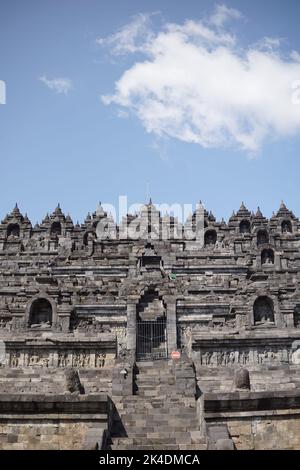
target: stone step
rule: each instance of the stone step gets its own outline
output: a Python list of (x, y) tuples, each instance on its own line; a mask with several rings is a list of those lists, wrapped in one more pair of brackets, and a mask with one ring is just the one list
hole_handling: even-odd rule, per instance
[(123, 398), (120, 402), (116, 401), (114, 402), (121, 404), (132, 404), (130, 403), (137, 404), (143, 404), (147, 403), (147, 405), (157, 404), (162, 403), (162, 404), (166, 403), (166, 402), (171, 404), (184, 403), (195, 403), (194, 398), (183, 397), (181, 396), (175, 395), (173, 396), (169, 394), (170, 395), (166, 397), (162, 397), (152, 398), (148, 403), (143, 399), (142, 399), (137, 395), (128, 396)]
[(153, 441), (158, 442), (170, 442), (175, 440), (179, 442), (190, 442), (191, 444), (195, 444), (202, 441), (200, 434), (200, 431), (195, 431), (192, 433), (182, 431), (174, 432), (168, 432), (155, 431), (145, 434), (133, 435), (129, 435), (128, 438), (121, 438), (115, 437), (113, 440), (114, 444), (131, 443), (135, 443), (139, 442), (148, 443), (146, 442), (152, 443)]
[(166, 386), (175, 384), (175, 378), (171, 376), (172, 377), (156, 377), (155, 379), (151, 377), (145, 377), (137, 378), (135, 382), (137, 386), (141, 387), (142, 386), (146, 387), (147, 386), (151, 386), (156, 385), (154, 386), (162, 385)]
[(193, 444), (179, 445), (179, 450), (207, 450), (207, 443), (205, 442), (199, 442), (201, 443)]
[(169, 367), (173, 365), (173, 361), (172, 360), (164, 359), (157, 359), (159, 360), (151, 361), (137, 361), (136, 364), (137, 367), (140, 368), (144, 369), (151, 368), (154, 370), (161, 370), (162, 367)]
[(191, 417), (198, 412), (196, 408), (190, 408), (182, 406), (176, 406), (172, 407), (166, 406), (161, 407), (156, 407), (152, 408), (148, 407), (143, 408), (141, 407), (134, 407), (118, 408), (119, 414), (125, 415), (129, 415), (135, 413), (146, 415), (150, 415), (152, 416), (157, 415), (159, 416), (169, 414), (173, 415), (173, 414), (185, 412), (185, 417), (188, 413)]
[(136, 445), (131, 444), (127, 445), (126, 444), (122, 445), (112, 445), (111, 448), (113, 450), (119, 450), (117, 451), (124, 450), (174, 450), (178, 450), (180, 446), (176, 445), (158, 445), (144, 444), (140, 445), (134, 444)]
[[(196, 429), (198, 428), (199, 430), (199, 426), (191, 426), (193, 427), (187, 426), (172, 426), (171, 431), (170, 430), (170, 426), (168, 425), (160, 425), (159, 427), (159, 431), (163, 433), (167, 433), (172, 434), (178, 432), (184, 432), (195, 433), (200, 432)], [(151, 426), (147, 427), (135, 426), (126, 426), (125, 429), (128, 436), (138, 435), (141, 436), (146, 436), (150, 433), (155, 432), (157, 431), (157, 427)]]
[(177, 416), (181, 417), (184, 419), (192, 419), (198, 415), (196, 409), (185, 409), (183, 406), (181, 409), (163, 408), (144, 408), (146, 409), (138, 408), (133, 408), (119, 409), (118, 414), (123, 417), (127, 416), (133, 418), (135, 417), (139, 419), (143, 416), (144, 417), (162, 417), (164, 420), (168, 415), (172, 419)]
[(170, 375), (174, 375), (174, 369), (171, 367), (167, 366), (162, 366), (158, 368), (154, 368), (139, 366), (137, 366), (135, 370), (136, 374), (142, 375), (157, 376), (162, 376), (163, 374)]
[[(120, 414), (121, 418), (124, 419), (132, 421), (145, 420), (149, 420), (149, 417), (150, 418), (159, 422), (160, 420), (163, 421), (170, 419), (180, 418), (182, 420), (188, 419), (188, 420), (196, 418), (196, 416), (195, 412), (191, 414), (192, 413), (186, 413), (185, 411), (175, 410), (170, 410), (170, 412), (167, 410), (161, 410), (161, 413), (151, 413), (147, 414), (147, 413), (124, 414)], [(164, 413), (162, 412), (165, 411)]]
[(123, 409), (128, 409), (132, 408), (136, 409), (140, 408), (141, 409), (148, 409), (159, 410), (160, 408), (171, 409), (175, 407), (187, 408), (188, 409), (196, 409), (196, 403), (193, 398), (185, 400), (183, 396), (181, 400), (175, 401), (167, 398), (162, 401), (157, 401), (152, 396), (150, 400), (141, 399), (139, 396), (139, 400), (135, 402), (125, 402), (122, 404), (125, 408)]
[(157, 413), (137, 413), (139, 412), (133, 413), (120, 413), (120, 418), (132, 421), (137, 421), (142, 419), (144, 420), (148, 420), (150, 419), (158, 421), (161, 419), (161, 421), (165, 421), (169, 419), (172, 420), (177, 419), (186, 420), (186, 419), (190, 420), (197, 419), (196, 412), (190, 414), (183, 411), (177, 410), (172, 410), (171, 409), (172, 413), (168, 412), (168, 410), (161, 410), (161, 413), (155, 412)]
[(192, 439), (187, 435), (186, 436), (174, 437), (167, 436), (165, 437), (161, 437), (158, 435), (155, 437), (149, 437), (145, 438), (131, 437), (126, 440), (126, 438), (118, 438), (113, 440), (113, 445), (124, 445), (128, 446), (129, 445), (133, 446), (138, 445), (138, 446), (145, 445), (175, 445), (186, 444), (193, 445)]
[(158, 415), (160, 414), (154, 415), (150, 415), (152, 414), (147, 415), (141, 414), (136, 415), (132, 414), (120, 414), (120, 417), (125, 424), (141, 422), (150, 424), (150, 422), (157, 422), (162, 424), (166, 422), (171, 422), (173, 423), (177, 421), (180, 425), (184, 425), (182, 424), (188, 423), (188, 425), (192, 425), (198, 422), (198, 418), (196, 414), (186, 417), (182, 416), (182, 413), (179, 412), (178, 414), (168, 415), (170, 414)]
[(141, 392), (152, 391), (154, 392), (157, 398), (159, 398), (163, 395), (170, 395), (174, 394), (175, 397), (177, 392), (177, 390), (176, 389), (170, 390), (170, 387), (174, 387), (175, 384), (165, 384), (157, 383), (156, 385), (152, 384), (138, 383), (137, 382), (136, 387), (137, 394), (140, 394)]

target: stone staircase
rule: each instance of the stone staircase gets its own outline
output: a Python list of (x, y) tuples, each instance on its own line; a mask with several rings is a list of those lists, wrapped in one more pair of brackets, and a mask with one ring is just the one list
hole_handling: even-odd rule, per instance
[(176, 382), (176, 375), (172, 361), (166, 361), (143, 362), (137, 363), (137, 372), (134, 383), (134, 395), (120, 398), (115, 404), (119, 414), (119, 423), (115, 422), (113, 427), (116, 431), (111, 437), (111, 450), (198, 450), (207, 448), (206, 440), (201, 434), (197, 410), (197, 403), (193, 394), (189, 393), (184, 394), (181, 387), (179, 393)]

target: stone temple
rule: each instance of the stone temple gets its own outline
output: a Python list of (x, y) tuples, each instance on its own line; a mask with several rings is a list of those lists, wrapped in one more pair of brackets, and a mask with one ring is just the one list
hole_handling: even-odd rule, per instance
[[(203, 209), (203, 242), (181, 236), (184, 228), (173, 216), (162, 216), (150, 201), (136, 215), (129, 215), (117, 226), (101, 206), (81, 224), (74, 225), (70, 216), (65, 216), (59, 206), (39, 224), (32, 226), (27, 216), (21, 214), (17, 206), (0, 224), (0, 449), (163, 449), (167, 450), (242, 449), (300, 449), (300, 220), (282, 203), (276, 214), (267, 220), (258, 208), (256, 214), (249, 212), (244, 205), (226, 221), (217, 222), (213, 214)], [(137, 232), (144, 223), (146, 230), (143, 237), (121, 236), (133, 222)], [(170, 230), (162, 238), (161, 231), (167, 219)], [(193, 227), (198, 211), (185, 222)], [(99, 225), (106, 228), (99, 236)]]

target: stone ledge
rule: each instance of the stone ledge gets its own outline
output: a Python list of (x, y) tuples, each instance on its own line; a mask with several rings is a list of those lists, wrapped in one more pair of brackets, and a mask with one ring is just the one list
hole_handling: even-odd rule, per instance
[(106, 414), (108, 409), (108, 396), (105, 394), (85, 395), (73, 394), (45, 395), (41, 394), (0, 394), (0, 411), (1, 415), (9, 413), (13, 414), (18, 413), (23, 414), (32, 413), (36, 414), (44, 413), (48, 414), (71, 413), (85, 414), (87, 413)]
[(291, 343), (295, 340), (300, 340), (300, 329), (292, 330), (272, 328), (270, 331), (265, 330), (261, 331), (255, 330), (240, 331), (233, 329), (232, 331), (222, 332), (216, 332), (206, 331), (193, 333), (193, 344), (196, 348), (196, 350), (205, 348), (206, 347), (219, 346), (217, 347), (227, 346), (232, 348), (238, 346), (251, 346), (260, 345), (263, 341), (268, 340), (268, 346), (273, 345), (285, 345)]
[(77, 413), (46, 413), (32, 414), (28, 413), (24, 414), (19, 414), (15, 413), (5, 414), (1, 413), (0, 419), (0, 423), (7, 421), (15, 420), (22, 421), (33, 421), (35, 422), (47, 420), (56, 421), (81, 422), (107, 422), (107, 415), (104, 413), (100, 414), (88, 413), (81, 414)]
[(204, 398), (204, 406), (205, 412), (213, 412), (215, 413), (229, 411), (250, 411), (280, 409), (289, 409), (300, 408), (300, 389), (292, 389), (294, 390), (270, 391), (263, 391), (259, 392), (249, 391), (244, 391), (221, 393), (205, 393)]
[(295, 409), (290, 409), (268, 410), (241, 411), (237, 411), (219, 412), (221, 413), (215, 412), (205, 412), (205, 419), (208, 420), (212, 419), (213, 420), (226, 418), (225, 419), (259, 418), (270, 417), (294, 417), (300, 415), (300, 407)]

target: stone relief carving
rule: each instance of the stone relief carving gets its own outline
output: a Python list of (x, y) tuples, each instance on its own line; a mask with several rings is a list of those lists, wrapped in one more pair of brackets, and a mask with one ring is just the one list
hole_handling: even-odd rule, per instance
[(43, 368), (54, 367), (63, 368), (67, 367), (82, 368), (102, 368), (111, 363), (114, 358), (114, 354), (99, 352), (95, 350), (71, 350), (59, 352), (55, 352), (51, 351), (47, 352), (23, 351), (14, 350), (16, 351), (9, 351), (6, 355), (6, 364), (13, 368), (18, 367), (39, 367)]
[(296, 350), (291, 352), (290, 357), (292, 363), (295, 364), (299, 365), (300, 363), (300, 348), (299, 346)]
[(74, 329), (78, 330), (79, 331), (88, 331), (101, 332), (105, 332), (110, 333), (111, 329), (110, 325), (105, 325), (97, 321), (93, 320), (79, 320), (79, 322), (75, 325)]
[[(200, 358), (201, 365), (208, 366), (219, 366), (257, 364), (288, 362), (293, 362), (291, 351), (287, 349), (280, 349), (263, 347), (261, 348), (253, 349), (247, 348), (249, 349), (232, 350), (228, 349), (210, 350), (202, 350), (195, 354)], [(300, 359), (300, 352), (299, 357)]]
[(10, 319), (5, 319), (7, 318), (3, 319), (4, 318), (0, 319), (0, 329), (2, 329), (11, 330), (12, 326), (12, 320)]

